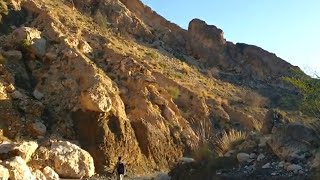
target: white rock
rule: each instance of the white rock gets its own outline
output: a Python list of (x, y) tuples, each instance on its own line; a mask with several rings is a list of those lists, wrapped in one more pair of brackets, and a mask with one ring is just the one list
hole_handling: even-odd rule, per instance
[(0, 166), (0, 180), (8, 180), (10, 175), (9, 174), (9, 170), (3, 166), (1, 164)]
[(58, 180), (60, 179), (58, 174), (51, 168), (48, 166), (47, 166), (43, 169), (43, 173), (46, 178), (46, 180)]
[(95, 170), (94, 163), (93, 159), (90, 154), (76, 145), (66, 141), (60, 141), (58, 142), (54, 142), (52, 143), (50, 152), (53, 157), (54, 157), (53, 162), (54, 160), (54, 170), (58, 173), (60, 177), (71, 178), (85, 178), (90, 177), (94, 174)]
[(264, 169), (266, 169), (271, 167), (270, 163), (267, 163), (261, 167)]
[(237, 158), (240, 163), (245, 162), (251, 161), (250, 160), (250, 155), (246, 153), (238, 153), (237, 156)]
[(300, 165), (294, 164), (290, 164), (292, 165), (287, 166), (286, 170), (289, 171), (294, 171), (292, 172), (296, 173), (300, 170), (302, 170), (302, 167)]
[(9, 170), (10, 178), (10, 180), (36, 180), (36, 179), (33, 175), (26, 163), (21, 157), (17, 156), (8, 160), (4, 161), (3, 165)]
[(258, 158), (257, 156), (257, 161), (260, 161), (264, 159), (265, 157), (265, 155), (263, 154), (259, 154)]
[(34, 177), (38, 180), (47, 180), (47, 178), (45, 176), (40, 170), (37, 169), (32, 172), (32, 173)]
[(112, 103), (110, 97), (106, 94), (105, 93), (101, 87), (99, 89), (99, 87), (96, 89), (94, 89), (90, 91), (86, 91), (82, 92), (80, 98), (80, 102), (82, 106), (85, 110), (88, 110), (96, 112), (108, 112), (110, 111), (112, 107)]

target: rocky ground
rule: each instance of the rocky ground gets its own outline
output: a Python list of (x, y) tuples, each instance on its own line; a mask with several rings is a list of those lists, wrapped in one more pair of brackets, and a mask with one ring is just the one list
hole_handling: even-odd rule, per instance
[[(72, 1), (54, 0), (0, 0), (0, 172), (2, 179), (29, 179), (90, 178), (97, 179), (107, 178), (115, 164), (118, 156), (123, 156), (128, 170), (128, 178), (139, 179), (136, 174), (142, 174), (142, 179), (166, 179), (167, 176), (158, 172), (169, 172), (173, 179), (222, 178), (232, 178), (236, 176), (247, 178), (309, 178), (320, 161), (318, 151), (319, 142), (317, 124), (315, 119), (300, 112), (288, 102), (284, 105), (282, 98), (292, 94), (295, 100), (299, 98), (297, 90), (282, 81), (282, 77), (291, 75), (291, 69), (299, 70), (275, 55), (255, 46), (244, 44), (234, 44), (224, 39), (222, 30), (199, 19), (192, 20), (187, 31), (169, 22), (137, 0)], [(207, 148), (210, 152), (205, 159), (197, 159), (196, 155), (205, 143), (210, 144)], [(241, 140), (235, 144), (228, 138), (230, 132), (239, 133)], [(229, 142), (230, 146), (221, 146), (222, 142)], [(187, 158), (180, 159), (184, 157), (195, 157), (196, 162)], [(216, 166), (217, 161), (224, 166)]]

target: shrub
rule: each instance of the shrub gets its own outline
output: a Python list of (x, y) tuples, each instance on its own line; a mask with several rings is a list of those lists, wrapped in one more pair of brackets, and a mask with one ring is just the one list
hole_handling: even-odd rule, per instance
[(180, 94), (180, 90), (176, 87), (170, 87), (169, 86), (168, 91), (172, 97), (173, 99), (177, 99), (178, 98)]
[(261, 131), (263, 124), (263, 122), (258, 120), (254, 118), (252, 118), (252, 124), (255, 130), (259, 132)]
[(245, 132), (237, 131), (233, 129), (232, 128), (229, 132), (223, 131), (222, 136), (220, 137), (216, 137), (215, 142), (214, 142), (216, 146), (215, 145), (215, 150), (218, 155), (222, 156), (227, 152), (230, 150), (231, 150), (237, 145), (243, 141), (247, 136), (247, 135)]
[(263, 107), (267, 105), (268, 103), (268, 99), (253, 91), (247, 91), (243, 92), (240, 96), (242, 97), (240, 97), (243, 101), (246, 104), (250, 106), (259, 107)]
[(32, 40), (31, 40), (27, 38), (21, 41), (21, 46), (25, 48), (27, 48), (31, 46), (32, 44)]
[(315, 117), (320, 117), (320, 80), (318, 76), (315, 78), (310, 77), (305, 74), (300, 70), (292, 70), (292, 71), (294, 75), (291, 77), (284, 77), (283, 80), (288, 83), (294, 86), (299, 92), (302, 98), (298, 101), (296, 105), (298, 106), (301, 111), (309, 115), (311, 115)]

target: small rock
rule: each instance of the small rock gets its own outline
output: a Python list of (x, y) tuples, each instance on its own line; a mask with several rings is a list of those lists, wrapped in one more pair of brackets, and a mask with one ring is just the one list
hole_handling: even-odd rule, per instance
[(238, 153), (237, 156), (238, 161), (241, 163), (250, 161), (250, 155), (246, 153)]
[(271, 176), (274, 176), (278, 173), (273, 172), (272, 174), (271, 172)]
[(44, 136), (46, 132), (46, 127), (43, 123), (39, 122), (36, 122), (32, 124), (31, 123), (30, 128), (31, 130), (35, 136)]
[(183, 157), (179, 159), (179, 162), (182, 163), (182, 164), (195, 162), (196, 161), (192, 158), (187, 157)]
[(264, 169), (270, 168), (271, 167), (270, 163), (268, 163), (264, 165), (261, 167)]
[(286, 162), (283, 161), (279, 162), (278, 167), (284, 167), (285, 163)]
[(12, 94), (11, 92), (11, 97), (14, 99), (20, 99), (20, 100), (24, 98), (22, 97), (24, 97), (22, 93), (17, 90), (15, 90)]
[(33, 92), (33, 96), (38, 100), (40, 100), (44, 97), (43, 93), (42, 93), (37, 89), (36, 88)]
[(10, 175), (9, 174), (9, 170), (3, 166), (1, 164), (0, 166), (0, 180), (8, 180)]
[(265, 155), (263, 154), (259, 154), (258, 158), (257, 156), (257, 161), (260, 161), (264, 159), (265, 157)]
[(46, 180), (59, 180), (59, 176), (53, 169), (48, 166), (47, 166), (43, 169), (43, 173), (46, 178)]
[(303, 170), (299, 170), (298, 173), (300, 174), (304, 174), (304, 171)]
[(302, 167), (300, 165), (294, 164), (289, 165), (286, 169), (288, 171), (294, 171), (292, 172), (296, 173), (300, 170), (302, 170)]
[(257, 155), (255, 153), (251, 153), (250, 156), (251, 159), (253, 159), (257, 158)]

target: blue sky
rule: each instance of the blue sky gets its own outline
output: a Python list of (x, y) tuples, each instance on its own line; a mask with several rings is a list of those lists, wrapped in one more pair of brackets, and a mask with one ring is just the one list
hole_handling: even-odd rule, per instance
[(235, 43), (240, 42), (257, 45), (273, 53), (294, 65), (297, 65), (310, 74), (312, 70), (320, 72), (320, 0), (234, 0), (199, 0), (195, 1), (191, 0), (142, 0), (145, 4), (149, 6), (159, 14), (163, 16), (167, 19), (181, 26), (182, 28), (187, 29), (189, 21), (194, 18), (198, 18), (204, 20), (209, 24), (215, 25), (223, 30), (226, 39)]

